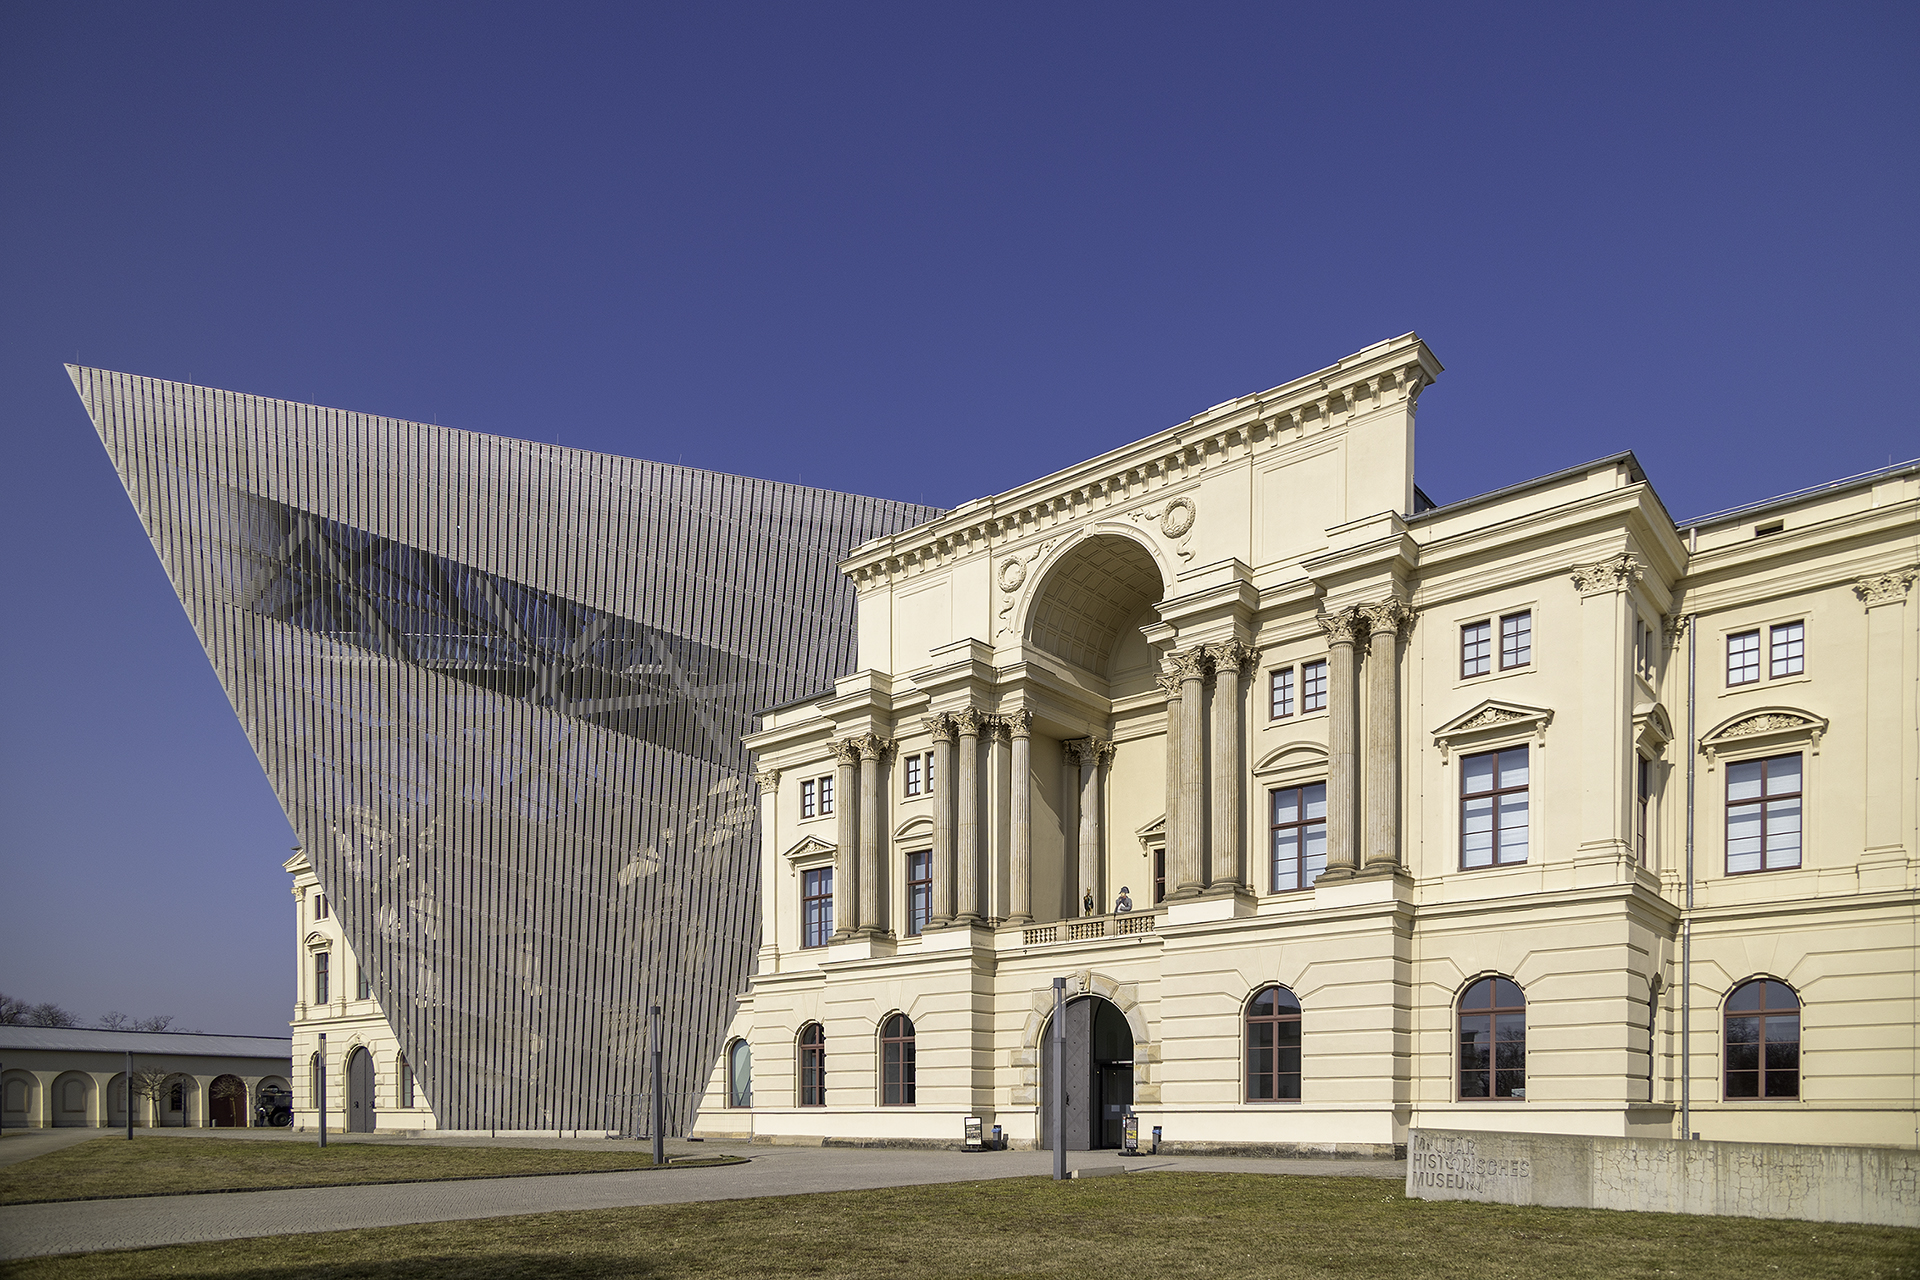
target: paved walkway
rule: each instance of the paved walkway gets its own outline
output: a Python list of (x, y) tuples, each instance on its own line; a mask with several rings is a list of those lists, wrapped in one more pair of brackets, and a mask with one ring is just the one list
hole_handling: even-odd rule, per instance
[[(671, 1143), (670, 1154), (737, 1154), (749, 1157), (749, 1164), (671, 1172), (627, 1172), (197, 1195), (0, 1207), (0, 1259), (547, 1212), (812, 1193), (1046, 1175), (1052, 1170), (1047, 1152), (966, 1153), (938, 1151), (757, 1146), (713, 1142), (702, 1144)], [(1405, 1163), (1208, 1157), (1120, 1157), (1114, 1152), (1070, 1152), (1070, 1168), (1134, 1173), (1173, 1170), (1367, 1176), (1404, 1179)]]

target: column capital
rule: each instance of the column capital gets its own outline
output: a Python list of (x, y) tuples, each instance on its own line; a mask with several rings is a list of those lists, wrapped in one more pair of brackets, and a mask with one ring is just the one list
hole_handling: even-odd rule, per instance
[(924, 718), (923, 723), (935, 743), (943, 742), (952, 743), (956, 735), (955, 726), (952, 717), (944, 712)]
[(1352, 645), (1360, 638), (1364, 624), (1359, 606), (1351, 606), (1329, 613), (1322, 612), (1316, 616), (1316, 621), (1321, 628), (1331, 646)]
[(1914, 565), (1858, 579), (1851, 588), (1864, 607), (1870, 609), (1878, 605), (1903, 602), (1913, 582), (1920, 579), (1920, 565)]
[(1212, 663), (1204, 645), (1189, 649), (1174, 651), (1168, 654), (1166, 660), (1169, 672), (1181, 680), (1204, 680), (1211, 670)]
[(1385, 633), (1400, 634), (1409, 629), (1415, 616), (1414, 611), (1403, 601), (1394, 596), (1384, 600), (1359, 606), (1357, 611), (1368, 632), (1375, 636)]
[(859, 736), (833, 741), (830, 747), (838, 764), (858, 766), (861, 752)]
[(1244, 641), (1236, 640), (1204, 646), (1216, 671), (1231, 670), (1238, 674), (1243, 673), (1250, 667), (1257, 655), (1256, 649)]
[(857, 747), (860, 761), (878, 761), (891, 753), (897, 744), (891, 739), (877, 733), (871, 733), (857, 736), (853, 741)]
[(1064, 750), (1074, 761), (1083, 766), (1092, 765), (1096, 766), (1112, 758), (1114, 747), (1111, 742), (1091, 737), (1066, 741), (1062, 745)]
[(1686, 635), (1689, 625), (1691, 615), (1674, 613), (1663, 616), (1662, 633), (1666, 647), (1670, 649), (1675, 648)]
[(768, 794), (776, 792), (781, 775), (781, 771), (777, 769), (769, 769), (755, 772), (753, 776), (762, 794)]
[(956, 731), (962, 737), (977, 737), (988, 722), (988, 718), (976, 708), (968, 706), (950, 715)]
[(1631, 553), (1621, 553), (1599, 562), (1571, 570), (1570, 577), (1577, 590), (1582, 594), (1623, 591), (1644, 577), (1645, 570)]
[(1160, 674), (1155, 677), (1156, 683), (1164, 694), (1169, 700), (1178, 699), (1181, 695), (1181, 681), (1178, 675), (1169, 672)]
[(1011, 738), (1016, 739), (1030, 738), (1033, 720), (1033, 713), (1024, 707), (1002, 716), (1002, 723)]

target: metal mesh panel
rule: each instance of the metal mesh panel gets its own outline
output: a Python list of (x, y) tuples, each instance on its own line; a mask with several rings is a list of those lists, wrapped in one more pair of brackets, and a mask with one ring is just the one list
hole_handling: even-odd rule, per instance
[(739, 740), (755, 712), (823, 689), (855, 659), (852, 589), (836, 565), (852, 545), (931, 519), (938, 510), (68, 366), (78, 389), (215, 670), (444, 1128), (628, 1128), (633, 1094), (646, 1090), (644, 1008), (657, 1001), (669, 1012), (663, 1084), (673, 1131), (688, 1126), (759, 942), (757, 800)]

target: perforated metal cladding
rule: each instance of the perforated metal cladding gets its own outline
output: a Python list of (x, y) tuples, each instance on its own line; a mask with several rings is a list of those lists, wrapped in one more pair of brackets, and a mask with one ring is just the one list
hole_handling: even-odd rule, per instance
[(836, 564), (853, 545), (935, 517), (936, 510), (74, 367), (69, 370), (175, 588), (443, 1128), (627, 1127), (646, 1081), (644, 1007), (658, 1001), (669, 1014), (664, 1086), (675, 1131), (689, 1123), (758, 945), (757, 799), (738, 740), (756, 711), (823, 689), (854, 664), (853, 593)]

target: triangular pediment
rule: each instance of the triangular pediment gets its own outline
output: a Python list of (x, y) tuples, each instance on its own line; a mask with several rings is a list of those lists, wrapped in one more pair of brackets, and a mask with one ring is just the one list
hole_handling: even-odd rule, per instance
[(1554, 710), (1495, 699), (1487, 699), (1433, 730), (1433, 740), (1445, 760), (1451, 751), (1485, 742), (1534, 735), (1544, 746), (1546, 729), (1553, 719)]
[(1167, 836), (1167, 820), (1164, 814), (1136, 829), (1136, 837), (1144, 847), (1151, 849), (1165, 844)]
[(798, 860), (818, 856), (835, 854), (838, 846), (815, 836), (809, 835), (788, 849), (783, 856), (790, 860)]

